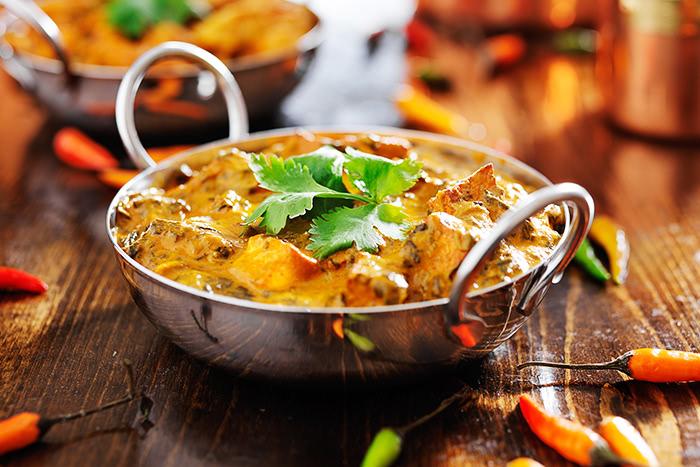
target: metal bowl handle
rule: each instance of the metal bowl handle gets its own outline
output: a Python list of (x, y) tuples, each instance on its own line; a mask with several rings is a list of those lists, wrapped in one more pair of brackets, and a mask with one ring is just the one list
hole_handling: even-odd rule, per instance
[(142, 169), (155, 166), (156, 162), (152, 159), (142, 144), (138, 135), (135, 124), (134, 110), (135, 98), (139, 87), (148, 69), (155, 63), (165, 58), (179, 57), (193, 61), (214, 74), (225, 98), (229, 121), (229, 139), (236, 140), (248, 134), (248, 116), (246, 106), (239, 87), (233, 75), (224, 63), (212, 54), (192, 44), (181, 42), (165, 42), (147, 51), (136, 60), (126, 72), (118, 89), (115, 112), (117, 128), (122, 141), (128, 154), (136, 166)]
[(466, 256), (457, 270), (446, 311), (447, 325), (452, 327), (460, 323), (471, 322), (483, 322), (483, 320), (466, 309), (465, 303), (469, 288), (481, 266), (502, 241), (523, 222), (549, 205), (565, 202), (573, 208), (571, 223), (554, 252), (546, 260), (546, 266), (528, 285), (517, 305), (523, 309), (537, 293), (556, 276), (561, 274), (572, 259), (588, 231), (594, 214), (594, 203), (589, 193), (581, 186), (571, 183), (563, 183), (540, 189), (532, 193), (503, 215), (496, 224), (489, 236), (476, 243)]
[[(65, 46), (61, 32), (56, 24), (34, 1), (16, 0), (0, 0), (0, 5), (5, 7), (11, 13), (28, 24), (39, 33), (50, 43), (63, 67), (63, 72), (68, 83), (72, 83), (74, 79), (65, 50)], [(21, 83), (24, 85), (29, 83)]]

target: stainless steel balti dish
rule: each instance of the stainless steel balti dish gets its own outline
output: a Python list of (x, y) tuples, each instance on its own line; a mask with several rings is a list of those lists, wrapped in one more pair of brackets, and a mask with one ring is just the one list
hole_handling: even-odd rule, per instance
[[(65, 122), (92, 130), (109, 132), (115, 130), (114, 103), (118, 88), (127, 68), (73, 63), (65, 49), (60, 30), (51, 18), (34, 1), (16, 0), (0, 0), (0, 5), (6, 8), (0, 12), (0, 64), (26, 90), (31, 93), (55, 115)], [(239, 84), (251, 118), (262, 116), (275, 109), (296, 86), (307, 69), (322, 39), (321, 23), (318, 17), (312, 13), (316, 25), (298, 40), (293, 48), (259, 56), (253, 55), (227, 61), (227, 65)], [(138, 108), (136, 112), (139, 131), (151, 134), (206, 128), (226, 121), (226, 110), (220, 99), (213, 97), (213, 80), (210, 74), (185, 65), (172, 67), (149, 74), (145, 81), (146, 87), (155, 88), (162, 78), (179, 79), (179, 95), (173, 97), (179, 101), (196, 103), (200, 111), (197, 118), (173, 114), (155, 109)], [(49, 59), (13, 49), (3, 35), (18, 21), (23, 21), (40, 33), (53, 47), (59, 59)]]
[[(502, 216), (489, 237), (477, 242), (459, 266), (449, 298), (390, 306), (355, 308), (314, 308), (272, 305), (205, 292), (162, 277), (138, 263), (120, 248), (113, 233), (119, 201), (130, 194), (146, 190), (186, 163), (201, 163), (214, 156), (218, 149), (236, 147), (246, 151), (256, 151), (300, 130), (292, 128), (247, 135), (244, 110), (233, 78), (225, 66), (209, 53), (188, 44), (169, 43), (153, 49), (136, 61), (124, 78), (117, 101), (117, 121), (121, 137), (134, 162), (145, 170), (122, 188), (111, 203), (107, 216), (107, 228), (120, 266), (134, 300), (149, 321), (163, 334), (191, 355), (209, 364), (247, 378), (307, 385), (362, 385), (397, 382), (452, 368), (462, 361), (484, 356), (515, 333), (540, 303), (550, 286), (558, 281), (588, 230), (594, 209), (591, 197), (582, 187), (569, 183), (553, 185), (540, 173), (517, 160), (488, 148), (457, 139), (428, 133), (391, 128), (348, 128), (304, 129), (314, 133), (395, 135), (416, 143), (437, 145), (457, 161), (493, 163), (495, 169), (538, 189)], [(183, 153), (156, 165), (143, 149), (135, 130), (132, 109), (136, 89), (150, 63), (171, 55), (188, 57), (214, 72), (224, 89), (230, 114), (230, 139), (209, 144)], [(505, 237), (523, 221), (553, 203), (563, 205), (566, 220), (563, 234), (553, 253), (538, 265), (510, 281), (475, 292), (468, 292), (466, 287), (472, 274)], [(346, 337), (341, 340), (332, 330), (332, 321), (343, 318), (343, 325), (372, 344), (371, 349), (360, 348)]]

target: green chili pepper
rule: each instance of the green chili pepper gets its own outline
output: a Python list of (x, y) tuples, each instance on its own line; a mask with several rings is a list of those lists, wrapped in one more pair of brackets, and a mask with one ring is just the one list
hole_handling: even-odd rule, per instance
[(422, 68), (417, 75), (420, 80), (431, 90), (441, 92), (448, 92), (451, 88), (451, 84), (448, 78), (432, 66), (429, 65)]
[(357, 349), (363, 352), (368, 353), (374, 351), (376, 348), (375, 344), (367, 338), (356, 333), (348, 328), (344, 328), (344, 334)]
[(606, 281), (612, 278), (610, 274), (602, 263), (597, 257), (593, 247), (589, 240), (586, 238), (581, 244), (574, 257), (577, 263), (583, 267), (591, 276), (601, 281)]
[(363, 467), (387, 467), (393, 464), (399, 456), (401, 452), (403, 443), (403, 437), (400, 432), (392, 428), (384, 428), (377, 433), (367, 451), (361, 465)]
[(349, 313), (347, 316), (352, 319), (358, 321), (369, 321), (373, 318), (367, 314), (363, 314)]
[(439, 414), (454, 403), (464, 401), (469, 393), (470, 388), (466, 386), (451, 396), (443, 400), (436, 409), (411, 423), (398, 428), (384, 428), (377, 433), (367, 451), (361, 465), (363, 467), (387, 467), (393, 464), (399, 456), (401, 452), (403, 444), (403, 440), (406, 433), (414, 428), (423, 424)]
[(596, 42), (596, 32), (591, 29), (569, 29), (556, 34), (553, 39), (553, 45), (556, 51), (561, 53), (576, 54), (591, 54), (595, 52)]

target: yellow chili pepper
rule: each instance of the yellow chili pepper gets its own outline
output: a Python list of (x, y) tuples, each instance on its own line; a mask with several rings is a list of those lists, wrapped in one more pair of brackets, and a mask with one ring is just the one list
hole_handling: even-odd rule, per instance
[(395, 102), (399, 110), (407, 121), (440, 133), (451, 135), (464, 136), (468, 134), (468, 121), (462, 116), (446, 108), (419, 90), (410, 85), (406, 84), (401, 87), (396, 97)]
[(621, 457), (637, 462), (638, 464), (653, 467), (658, 467), (660, 464), (651, 448), (640, 434), (629, 421), (620, 417), (606, 417), (601, 423), (599, 427), (599, 431), (602, 437), (607, 441), (614, 453)]
[(591, 239), (600, 245), (606, 251), (610, 265), (610, 271), (613, 281), (619, 285), (623, 284), (628, 273), (628, 264), (630, 253), (630, 246), (626, 234), (622, 228), (611, 219), (605, 216), (597, 216), (593, 221), (589, 235)]
[(529, 458), (522, 457), (509, 461), (506, 465), (506, 467), (544, 467), (543, 464)]

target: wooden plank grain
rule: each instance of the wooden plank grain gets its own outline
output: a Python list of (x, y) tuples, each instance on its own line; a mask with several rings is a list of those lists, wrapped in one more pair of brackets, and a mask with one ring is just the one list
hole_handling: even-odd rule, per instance
[(639, 428), (668, 466), (700, 464), (700, 384), (659, 385), (630, 381), (615, 372), (571, 372), (549, 369), (515, 370), (516, 363), (533, 358), (580, 361), (604, 361), (635, 347), (660, 346), (690, 350), (700, 349), (700, 238), (700, 160), (698, 147), (657, 146), (616, 132), (601, 120), (590, 57), (568, 57), (539, 52), (516, 69), (491, 79), (471, 75), (474, 53), (450, 42), (436, 59), (460, 80), (454, 92), (439, 98), (488, 130), (482, 141), (490, 146), (507, 140), (514, 154), (557, 182), (569, 180), (583, 184), (594, 195), (599, 211), (613, 216), (626, 227), (632, 244), (631, 272), (626, 287), (600, 286), (573, 266), (519, 333), (484, 359), (463, 365), (458, 373), (406, 386), (359, 391), (307, 391), (251, 383), (203, 365), (157, 334), (129, 298), (104, 230), (104, 213), (114, 192), (100, 185), (93, 175), (61, 166), (50, 151), (50, 140), (56, 127), (0, 74), (0, 89), (7, 92), (8, 106), (0, 107), (0, 122), (11, 122), (14, 112), (24, 113), (16, 131), (0, 124), (0, 134), (14, 142), (4, 149), (0, 195), (0, 262), (33, 271), (49, 282), (51, 289), (43, 296), (0, 293), (0, 417), (26, 409), (55, 414), (90, 406), (119, 397), (125, 389), (121, 358), (132, 359), (138, 384), (154, 402), (150, 428), (140, 425), (135, 404), (52, 429), (41, 444), (1, 458), (0, 465), (345, 465), (359, 465), (364, 450), (381, 426), (402, 426), (430, 411), (465, 382), (474, 392), (465, 402), (407, 435), (405, 451), (397, 465), (500, 465), (517, 456), (532, 456), (549, 466), (572, 465), (533, 436), (519, 412), (516, 397), (529, 391), (548, 408), (594, 427), (606, 415), (623, 415)]

